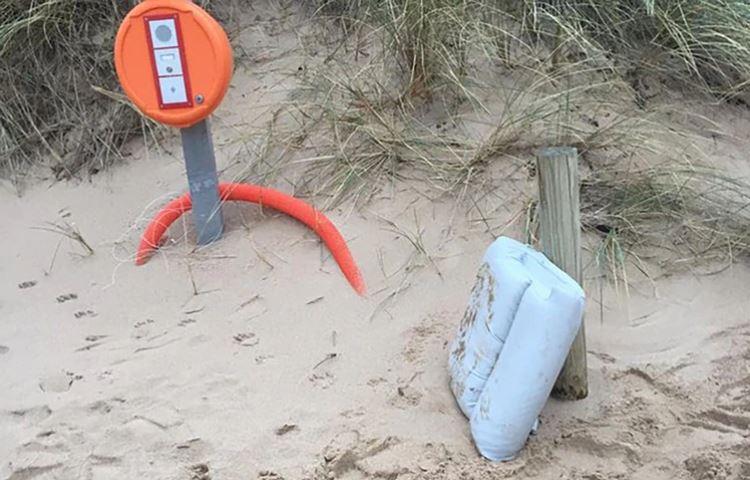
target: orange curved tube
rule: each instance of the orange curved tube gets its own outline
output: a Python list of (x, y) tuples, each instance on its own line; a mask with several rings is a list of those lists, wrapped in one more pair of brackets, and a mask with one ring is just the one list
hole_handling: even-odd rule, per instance
[[(249, 184), (233, 183), (219, 183), (220, 198), (225, 201), (241, 201), (250, 202), (269, 207), (293, 217), (313, 230), (325, 243), (342, 272), (356, 292), (363, 296), (366, 292), (365, 283), (344, 239), (330, 220), (323, 214), (303, 201), (273, 189)], [(180, 216), (192, 208), (190, 194), (184, 194), (163, 207), (147, 227), (141, 239), (136, 258), (136, 265), (142, 265), (148, 260), (154, 250), (158, 248), (162, 237), (171, 224), (175, 222)]]

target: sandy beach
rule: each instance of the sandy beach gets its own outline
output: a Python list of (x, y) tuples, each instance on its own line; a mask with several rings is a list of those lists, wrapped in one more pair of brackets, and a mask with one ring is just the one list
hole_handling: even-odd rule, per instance
[[(482, 459), (474, 449), (468, 426), (448, 389), (447, 348), (456, 332), (485, 249), (499, 234), (525, 240), (519, 217), (536, 182), (514, 164), (499, 162), (491, 167), (497, 186), (474, 207), (407, 178), (382, 189), (365, 205), (347, 201), (327, 212), (348, 242), (368, 285), (368, 297), (356, 296), (315, 234), (287, 217), (250, 205), (228, 204), (224, 209), (226, 232), (218, 243), (195, 249), (189, 215), (171, 227), (168, 240), (146, 266), (132, 264), (140, 233), (157, 208), (186, 189), (178, 134), (170, 130), (159, 146), (133, 142), (127, 161), (87, 180), (56, 182), (40, 173), (20, 191), (8, 182), (0, 184), (0, 384), (0, 478), (8, 480), (149, 479), (153, 480), (326, 479), (477, 479), (518, 478), (584, 480), (750, 480), (750, 266), (743, 260), (711, 276), (687, 272), (650, 279), (634, 274), (627, 292), (604, 279), (590, 262), (585, 271), (590, 396), (572, 403), (551, 399), (541, 417), (541, 426), (516, 461), (495, 465)], [(286, 101), (304, 66), (299, 39), (290, 27), (298, 14), (283, 17), (270, 5), (247, 14), (261, 27), (244, 29), (237, 38), (251, 52), (238, 63), (230, 92), (212, 120), (221, 178), (241, 179), (257, 147), (245, 134), (265, 127), (277, 104)], [(724, 125), (738, 133), (712, 153), (723, 166), (742, 164), (748, 119), (728, 116)], [(75, 226), (95, 253), (48, 228), (65, 223)], [(303, 166), (273, 184), (292, 195)]]

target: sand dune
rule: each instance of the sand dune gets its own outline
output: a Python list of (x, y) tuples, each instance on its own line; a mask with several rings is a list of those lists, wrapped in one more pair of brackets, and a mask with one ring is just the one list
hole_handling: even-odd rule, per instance
[[(169, 231), (170, 240), (145, 267), (132, 264), (139, 231), (153, 210), (186, 187), (176, 136), (169, 136), (162, 149), (135, 144), (129, 161), (87, 181), (64, 183), (36, 182), (19, 197), (9, 184), (0, 188), (0, 385), (0, 478), (10, 480), (150, 478), (154, 479), (493, 479), (497, 478), (750, 480), (750, 324), (748, 320), (750, 269), (744, 262), (713, 276), (676, 275), (654, 281), (634, 279), (628, 299), (597, 279), (597, 271), (587, 270), (590, 397), (580, 402), (550, 401), (542, 416), (542, 426), (516, 461), (494, 465), (479, 458), (472, 445), (468, 427), (448, 389), (447, 348), (462, 315), (484, 249), (523, 206), (522, 197), (499, 188), (483, 201), (495, 206), (491, 230), (460, 202), (423, 195), (424, 185), (404, 181), (384, 191), (363, 209), (347, 203), (330, 212), (360, 263), (371, 293), (365, 300), (353, 292), (315, 236), (293, 220), (245, 204), (225, 207), (227, 231), (221, 242), (194, 250), (188, 217)], [(242, 172), (242, 129), (263, 127), (273, 104), (285, 98), (297, 72), (296, 37), (270, 9), (259, 14), (281, 25), (274, 34), (251, 28), (240, 39), (266, 56), (237, 70), (229, 96), (213, 121), (219, 162), (226, 180)], [(96, 253), (88, 255), (75, 242), (36, 227), (64, 221), (75, 225)], [(421, 237), (428, 258), (383, 219)], [(502, 233), (522, 239), (519, 227), (510, 226)], [(497, 170), (507, 176), (518, 170), (500, 165)], [(521, 176), (517, 181), (531, 189), (534, 181)]]

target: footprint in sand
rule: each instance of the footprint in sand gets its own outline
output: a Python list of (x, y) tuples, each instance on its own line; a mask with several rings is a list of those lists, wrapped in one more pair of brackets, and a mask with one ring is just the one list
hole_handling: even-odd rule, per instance
[(708, 452), (691, 456), (685, 460), (684, 465), (686, 469), (690, 474), (692, 479), (697, 480), (713, 480), (726, 479), (729, 474), (726, 462), (714, 452)]
[(398, 386), (394, 395), (389, 400), (389, 402), (392, 406), (403, 409), (419, 405), (423, 395), (420, 391), (408, 385), (403, 386)]
[(386, 379), (382, 377), (375, 377), (368, 380), (367, 385), (374, 388), (382, 384), (387, 383)]
[(736, 478), (743, 479), (750, 478), (750, 461), (741, 461), (738, 465), (738, 477)]
[[(55, 463), (50, 465), (38, 466), (30, 466), (12, 470), (11, 476), (7, 480), (24, 480), (42, 476), (43, 475), (63, 467), (63, 463)], [(44, 478), (49, 478), (45, 476)]]
[(83, 379), (83, 377), (74, 373), (65, 371), (65, 372), (54, 373), (44, 377), (39, 380), (39, 387), (43, 392), (52, 393), (63, 393), (69, 391), (74, 382)]
[(18, 284), (18, 288), (21, 289), (26, 289), (34, 287), (37, 283), (34, 279), (29, 281), (25, 281)]
[(257, 479), (260, 480), (285, 480), (284, 477), (277, 473), (269, 470), (263, 470), (258, 473), (258, 475)]
[(3, 355), (9, 352), (10, 348), (4, 345), (0, 345), (0, 355)]
[(134, 328), (141, 328), (149, 324), (152, 324), (156, 322), (152, 319), (147, 319), (145, 320), (139, 321), (134, 324)]
[(26, 409), (13, 410), (6, 412), (2, 412), (13, 419), (28, 422), (32, 424), (43, 421), (51, 415), (52, 411), (49, 406), (45, 405), (33, 407)]
[(83, 346), (74, 350), (77, 352), (89, 351), (100, 346), (105, 342), (101, 342), (109, 336), (107, 335), (89, 335), (85, 337), (86, 344)]
[(69, 293), (67, 294), (62, 294), (56, 297), (56, 301), (59, 303), (64, 303), (78, 298), (77, 294), (73, 293)]
[(93, 317), (97, 316), (96, 312), (92, 310), (88, 309), (90, 310), (82, 310), (74, 312), (74, 316), (77, 320), (78, 319), (85, 317)]
[(98, 400), (89, 404), (87, 408), (90, 412), (94, 413), (98, 413), (102, 415), (109, 414), (114, 408), (112, 403), (102, 400)]
[(341, 417), (349, 419), (359, 418), (366, 415), (366, 410), (361, 407), (358, 408), (345, 410), (339, 414)]
[(190, 480), (211, 480), (210, 470), (207, 464), (203, 463), (198, 463), (189, 467), (190, 474), (191, 472)]
[(586, 455), (602, 459), (607, 459), (613, 466), (615, 463), (632, 464), (630, 465), (641, 463), (641, 446), (615, 440), (603, 440), (593, 433), (583, 432), (577, 432), (561, 437), (560, 444), (564, 447), (577, 452), (582, 455)]
[(447, 345), (447, 337), (453, 317), (449, 312), (441, 312), (443, 313), (429, 315), (421, 321), (419, 325), (413, 328), (408, 331), (408, 339), (403, 349), (402, 354), (407, 361), (411, 363), (424, 363), (426, 359), (433, 358), (438, 351), (444, 350)]
[(315, 373), (309, 376), (308, 379), (313, 385), (319, 388), (326, 389), (332, 386), (335, 381), (334, 375), (329, 372), (324, 372), (322, 373)]
[(278, 436), (283, 436), (289, 433), (294, 432), (299, 430), (299, 429), (298, 425), (294, 424), (285, 424), (275, 430), (275, 434)]
[(139, 321), (134, 324), (134, 331), (131, 335), (134, 339), (138, 340), (142, 338), (147, 337), (151, 334), (151, 325), (155, 324), (155, 321), (152, 319), (147, 319)]
[(257, 355), (254, 360), (257, 365), (259, 365), (263, 364), (267, 361), (274, 358), (273, 355)]
[(254, 333), (239, 333), (233, 336), (233, 340), (238, 344), (242, 346), (249, 347), (256, 346), (259, 342), (259, 340)]
[[(357, 439), (352, 442), (347, 442), (348, 435), (340, 435), (324, 448), (322, 454), (323, 463), (316, 468), (314, 478), (397, 478), (401, 472), (393, 471), (383, 471), (380, 465), (369, 463), (377, 456), (384, 453), (400, 443), (399, 439), (395, 437), (388, 437), (384, 439), (376, 439), (364, 440), (359, 438), (359, 434), (355, 433)], [(393, 468), (392, 459), (390, 463), (386, 470)]]

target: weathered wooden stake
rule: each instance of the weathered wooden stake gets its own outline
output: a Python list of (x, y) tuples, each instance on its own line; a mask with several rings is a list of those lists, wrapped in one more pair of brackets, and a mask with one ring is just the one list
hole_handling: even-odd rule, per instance
[[(568, 147), (553, 147), (540, 150), (537, 155), (537, 171), (539, 182), (539, 231), (542, 249), (547, 257), (579, 283), (583, 285), (580, 251), (580, 216), (578, 158), (577, 149)], [(556, 396), (566, 399), (582, 399), (588, 395), (588, 391), (585, 328), (582, 324), (555, 385), (553, 392)]]

